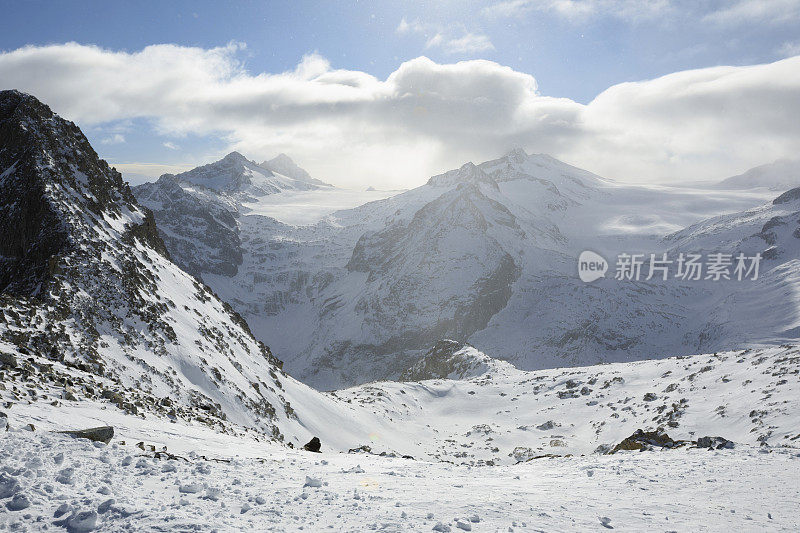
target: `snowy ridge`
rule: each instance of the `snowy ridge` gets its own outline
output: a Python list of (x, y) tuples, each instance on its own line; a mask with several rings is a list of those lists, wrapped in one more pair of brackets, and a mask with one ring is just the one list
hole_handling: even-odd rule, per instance
[(295, 180), (312, 184), (317, 185), (330, 187), (330, 185), (312, 177), (308, 172), (300, 167), (290, 158), (285, 154), (281, 153), (273, 159), (262, 162), (259, 166), (268, 170), (274, 173), (289, 177)]
[[(299, 179), (281, 174), (247, 159), (241, 154), (237, 152), (232, 152), (219, 161), (178, 174), (174, 176), (177, 181), (202, 187), (243, 199), (279, 193), (284, 190), (305, 190), (314, 189), (319, 186), (307, 178)], [(303, 169), (290, 167), (287, 161), (283, 160), (282, 168), (288, 168), (293, 173), (298, 175)]]

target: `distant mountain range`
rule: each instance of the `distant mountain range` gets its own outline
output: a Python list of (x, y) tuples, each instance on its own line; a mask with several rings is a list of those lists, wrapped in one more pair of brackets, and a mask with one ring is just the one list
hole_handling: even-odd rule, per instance
[(722, 188), (743, 189), (758, 187), (765, 187), (775, 191), (783, 191), (800, 186), (800, 160), (781, 160), (753, 168), (742, 174), (728, 178), (720, 182), (718, 186)]
[[(794, 301), (776, 295), (791, 279), (773, 279), (768, 298), (777, 298), (762, 321), (747, 320), (744, 311), (733, 320), (719, 310), (732, 298), (763, 289), (769, 272), (797, 256), (793, 250), (776, 257), (756, 227), (733, 214), (728, 229), (752, 237), (748, 250), (761, 250), (767, 256), (763, 281), (737, 285), (679, 281), (626, 283), (607, 278), (586, 286), (576, 277), (576, 256), (584, 249), (596, 250), (612, 262), (618, 252), (662, 253), (700, 245), (682, 238), (681, 230), (719, 213), (745, 211), (775, 197), (762, 190), (743, 193), (730, 188), (700, 189), (633, 186), (616, 183), (543, 154), (530, 155), (518, 149), (498, 159), (462, 167), (431, 178), (425, 185), (395, 196), (336, 213), (310, 226), (292, 226), (254, 212), (261, 196), (280, 194), (281, 188), (314, 186), (303, 174), (301, 184), (267, 177), (264, 166), (289, 173), (288, 157), (258, 165), (235, 153), (216, 163), (133, 189), (140, 202), (152, 209), (174, 261), (202, 279), (246, 318), (258, 338), (269, 340), (284, 357), (289, 372), (323, 390), (401, 375), (442, 337), (466, 343), (527, 369), (639, 359), (785, 341), (793, 336)], [(727, 242), (711, 240), (704, 249), (714, 250)], [(771, 210), (787, 215), (793, 202)]]

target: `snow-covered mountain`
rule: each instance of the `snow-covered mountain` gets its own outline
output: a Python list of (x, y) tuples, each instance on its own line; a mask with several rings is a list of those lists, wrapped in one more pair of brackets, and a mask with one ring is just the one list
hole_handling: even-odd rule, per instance
[(800, 160), (782, 159), (769, 164), (759, 166), (751, 169), (742, 174), (730, 177), (720, 182), (717, 186), (721, 188), (736, 189), (745, 189), (757, 187), (763, 187), (775, 191), (783, 191), (800, 186)]
[[(192, 215), (182, 216), (183, 209), (168, 210), (145, 186), (134, 190), (140, 201), (154, 209), (157, 221), (165, 223), (164, 238), (176, 261), (198, 275), (247, 319), (258, 338), (266, 339), (283, 355), (289, 372), (323, 390), (376, 379), (397, 377), (443, 337), (466, 342), (526, 369), (659, 357), (665, 352), (686, 354), (733, 347), (749, 341), (740, 334), (728, 337), (709, 314), (728, 294), (730, 287), (675, 282), (623, 283), (609, 278), (585, 285), (576, 277), (576, 257), (583, 249), (598, 251), (611, 261), (621, 252), (658, 253), (675, 249), (673, 241), (664, 237), (707, 218), (749, 209), (775, 197), (766, 189), (734, 190), (632, 186), (615, 183), (547, 156), (515, 150), (501, 158), (476, 165), (471, 163), (434, 177), (421, 187), (349, 210), (338, 211), (309, 226), (290, 225), (259, 214), (259, 200), (214, 193), (210, 199), (185, 181), (180, 188), (209, 210), (228, 209), (237, 225), (221, 224), (238, 236), (240, 246), (225, 250), (226, 240), (191, 236)], [(782, 330), (766, 327), (757, 342), (785, 340)], [(172, 242), (168, 231), (189, 232), (186, 244)], [(236, 256), (226, 270), (205, 262)], [(279, 202), (281, 194), (264, 197)], [(734, 323), (725, 330), (738, 331)]]
[(250, 198), (274, 194), (287, 190), (311, 190), (326, 185), (310, 178), (304, 170), (298, 167), (286, 156), (276, 158), (278, 162), (277, 166), (299, 177), (285, 175), (271, 169), (276, 167), (272, 160), (261, 165), (247, 159), (238, 152), (231, 152), (221, 160), (175, 175), (174, 179), (181, 183), (203, 188), (228, 195), (243, 201)]

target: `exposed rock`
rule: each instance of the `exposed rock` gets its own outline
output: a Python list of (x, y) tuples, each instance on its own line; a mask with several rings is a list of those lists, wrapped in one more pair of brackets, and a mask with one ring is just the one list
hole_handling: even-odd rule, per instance
[(433, 379), (464, 379), (480, 375), (503, 366), (510, 364), (489, 357), (468, 344), (448, 339), (444, 339), (439, 341), (412, 366), (400, 375), (400, 381), (419, 381)]
[(69, 435), (73, 437), (87, 439), (98, 442), (109, 443), (114, 435), (114, 428), (111, 426), (102, 426), (100, 427), (91, 428), (80, 430), (61, 431), (61, 433)]
[(8, 498), (12, 496), (17, 493), (20, 489), (19, 483), (16, 478), (11, 476), (5, 472), (0, 472), (0, 499)]
[(15, 368), (17, 367), (17, 361), (15, 355), (4, 352), (0, 352), (0, 366)]
[(6, 508), (10, 511), (18, 511), (23, 510), (30, 507), (30, 501), (26, 495), (21, 493), (16, 493), (13, 497), (6, 505)]
[(355, 453), (366, 453), (371, 454), (372, 452), (371, 447), (367, 445), (362, 445), (356, 448), (349, 449), (348, 453), (352, 454)]
[(697, 439), (696, 446), (700, 448), (719, 449), (730, 449), (734, 447), (734, 443), (731, 441), (722, 437), (716, 436), (717, 437), (705, 436)]
[(667, 448), (673, 448), (688, 444), (687, 441), (674, 440), (665, 433), (657, 431), (644, 431), (639, 429), (629, 437), (623, 440), (612, 449), (610, 453), (615, 453), (622, 450), (628, 450), (643, 451), (653, 449), (654, 447)]
[(321, 447), (321, 443), (319, 438), (315, 436), (309, 442), (304, 445), (304, 450), (312, 452), (320, 453)]

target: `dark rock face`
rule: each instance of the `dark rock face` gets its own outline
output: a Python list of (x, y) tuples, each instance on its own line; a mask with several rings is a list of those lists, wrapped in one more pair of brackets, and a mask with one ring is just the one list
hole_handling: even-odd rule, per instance
[(106, 443), (106, 444), (110, 442), (114, 435), (114, 428), (110, 426), (103, 426), (99, 427), (91, 428), (81, 430), (67, 431), (60, 432), (76, 438), (81, 438), (93, 441)]
[(35, 172), (35, 133), (27, 125), (31, 115), (45, 121), (52, 120), (52, 114), (48, 108), (26, 95), (13, 91), (2, 91), (0, 95), (0, 187), (0, 291), (14, 294), (25, 295), (36, 292), (50, 275), (51, 258), (68, 246), (67, 233), (53, 207), (45, 196), (45, 181), (29, 179)]
[(469, 346), (465, 343), (447, 339), (439, 341), (415, 364), (400, 376), (400, 381), (420, 381), (430, 379), (442, 379), (454, 373), (458, 373), (462, 367), (469, 367), (472, 362), (455, 356), (457, 352)]
[(198, 277), (205, 273), (232, 276), (236, 274), (243, 259), (240, 239), (236, 219), (233, 213), (212, 195), (204, 196), (196, 196), (184, 190), (173, 175), (163, 175), (156, 183), (146, 183), (133, 188), (133, 192), (140, 204), (152, 210), (159, 228), (159, 234), (170, 251), (172, 259), (184, 270)]
[[(76, 125), (57, 116), (45, 105), (32, 96), (12, 90), (0, 92), (0, 291), (16, 295), (33, 296), (39, 293), (58, 268), (58, 259), (75, 245), (75, 233), (84, 218), (65, 211), (65, 204), (76, 204), (96, 217), (119, 217), (122, 209), (132, 208), (136, 200), (121, 175), (101, 160)], [(166, 249), (146, 220), (144, 226), (134, 231), (164, 253)]]
[(321, 447), (321, 440), (317, 437), (313, 437), (308, 443), (304, 445), (304, 450), (312, 452), (320, 453)]
[(0, 352), (0, 367), (4, 367), (15, 368), (17, 367), (17, 361), (16, 357), (12, 354), (7, 353), (3, 352)]

